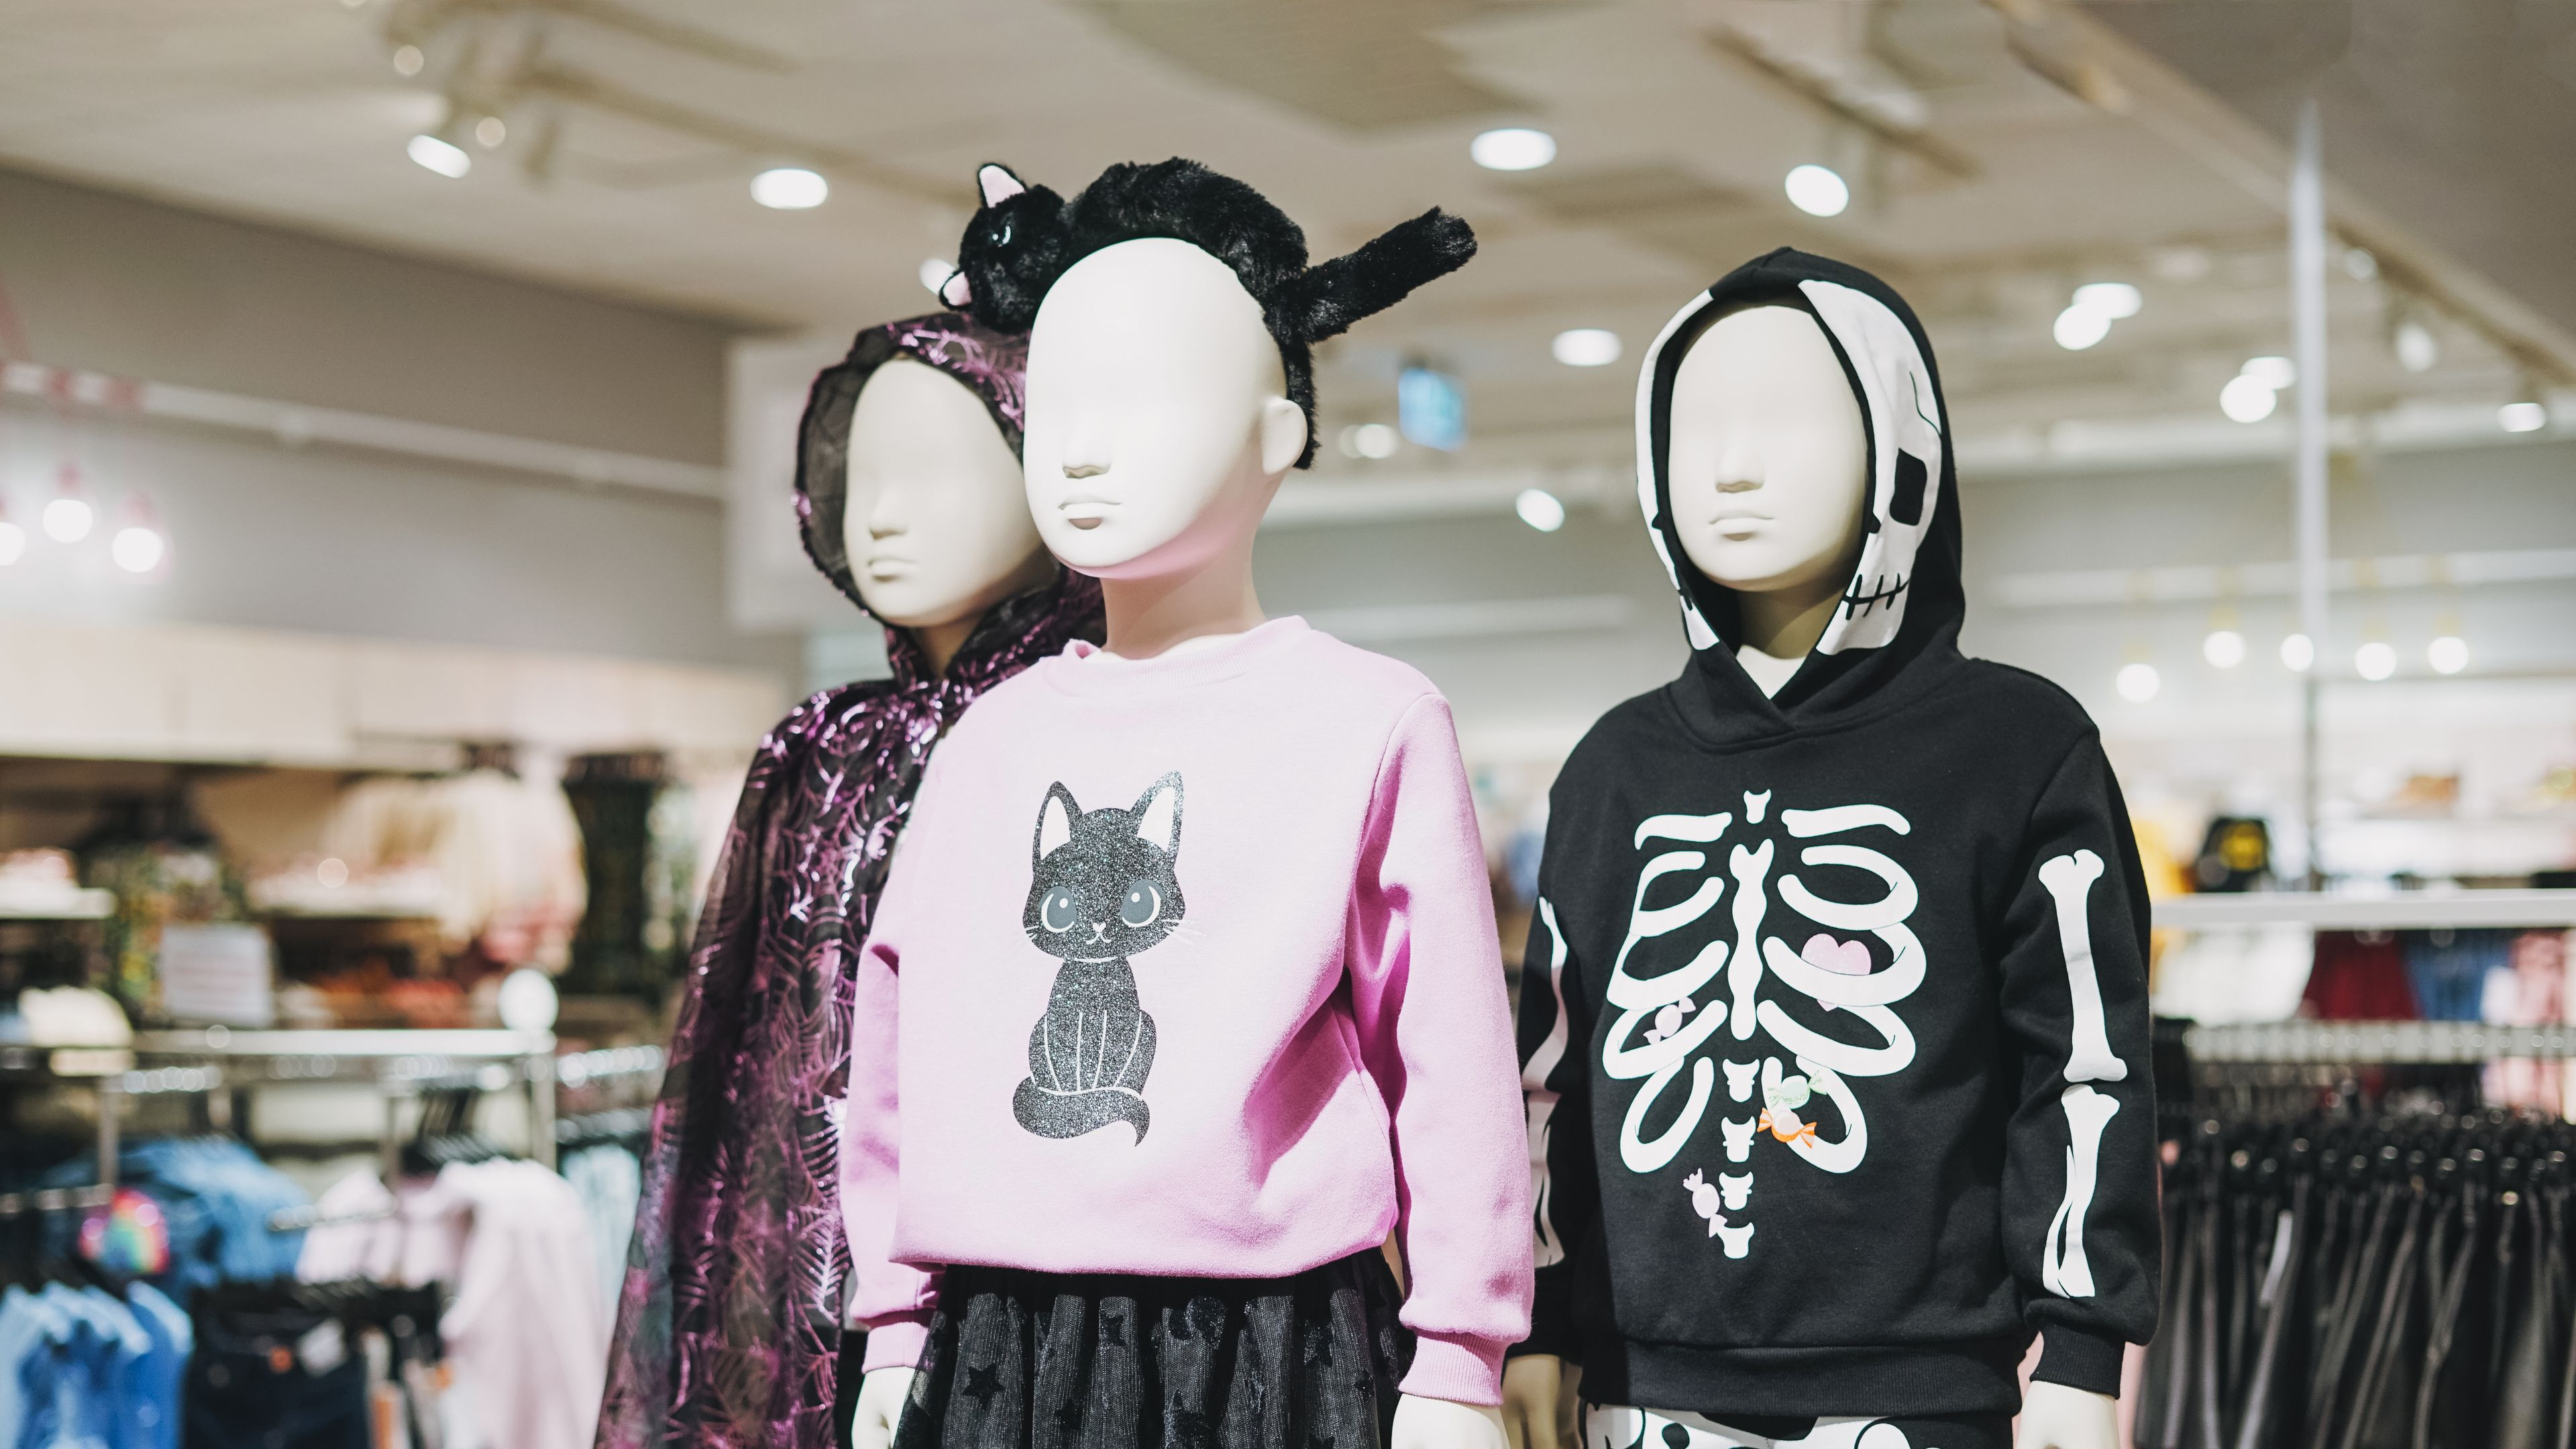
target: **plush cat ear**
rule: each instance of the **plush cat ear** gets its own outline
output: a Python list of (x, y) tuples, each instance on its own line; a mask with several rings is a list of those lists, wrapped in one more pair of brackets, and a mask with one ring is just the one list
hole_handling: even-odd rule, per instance
[(987, 163), (978, 168), (977, 178), (983, 206), (990, 207), (1028, 190), (1026, 184), (1006, 167), (998, 163)]
[(1180, 831), (1183, 789), (1182, 778), (1178, 772), (1171, 772), (1157, 780), (1131, 809), (1139, 839), (1170, 856), (1176, 856)]
[(1359, 320), (1394, 305), (1414, 289), (1462, 267), (1476, 252), (1476, 239), (1467, 221), (1434, 208), (1379, 235), (1352, 253), (1312, 267), (1286, 281), (1273, 305), (1288, 327), (1309, 344), (1338, 335)]
[(1082, 812), (1078, 802), (1060, 782), (1052, 784), (1040, 812), (1033, 841), (1033, 864), (1040, 862), (1053, 851), (1069, 842), (1075, 821)]

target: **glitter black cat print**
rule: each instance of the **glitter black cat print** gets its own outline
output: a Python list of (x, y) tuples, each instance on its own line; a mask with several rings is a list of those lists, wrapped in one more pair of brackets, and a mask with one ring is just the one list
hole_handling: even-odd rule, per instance
[(1030, 1076), (1018, 1085), (1014, 1113), (1026, 1131), (1049, 1138), (1074, 1138), (1120, 1121), (1131, 1125), (1139, 1143), (1150, 1127), (1151, 1113), (1142, 1093), (1155, 1058), (1156, 1028), (1139, 997), (1129, 958), (1165, 940), (1180, 924), (1186, 909), (1176, 873), (1184, 784), (1176, 771), (1157, 779), (1130, 808), (1104, 808), (1086, 813), (1063, 783), (1052, 784), (1041, 806), (1033, 840), (1033, 878), (1023, 915), (1023, 930), (1037, 947), (1060, 960), (1046, 1012), (1032, 1030), (1029, 1043)]

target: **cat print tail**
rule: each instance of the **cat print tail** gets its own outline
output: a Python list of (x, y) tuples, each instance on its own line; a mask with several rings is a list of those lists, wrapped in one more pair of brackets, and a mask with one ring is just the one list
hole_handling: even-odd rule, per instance
[(1074, 1138), (1122, 1121), (1131, 1125), (1139, 1144), (1150, 1128), (1151, 1109), (1142, 1096), (1123, 1087), (1109, 1086), (1069, 1092), (1050, 1091), (1033, 1078), (1022, 1080), (1014, 1096), (1014, 1112), (1020, 1124), (1031, 1133), (1052, 1138)]

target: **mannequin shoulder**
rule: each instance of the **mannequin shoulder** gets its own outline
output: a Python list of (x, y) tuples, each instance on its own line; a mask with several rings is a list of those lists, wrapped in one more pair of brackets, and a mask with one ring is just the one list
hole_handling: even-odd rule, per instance
[(1969, 658), (1944, 694), (1990, 720), (1992, 727), (2021, 747), (2048, 751), (2052, 761), (2081, 739), (2098, 737), (2098, 728), (2082, 705), (2063, 686), (2033, 671), (1988, 660)]
[(1303, 640), (1303, 665), (1317, 684), (1329, 687), (1340, 704), (1384, 710), (1392, 720), (1428, 695), (1446, 709), (1447, 700), (1428, 676), (1409, 663), (1350, 644), (1317, 630)]

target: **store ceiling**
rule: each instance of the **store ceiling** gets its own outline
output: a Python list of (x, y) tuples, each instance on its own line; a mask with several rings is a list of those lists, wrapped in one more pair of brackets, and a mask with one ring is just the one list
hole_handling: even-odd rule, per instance
[[(974, 163), (999, 158), (1068, 192), (1109, 161), (1189, 154), (1254, 181), (1306, 224), (1319, 252), (1343, 249), (1431, 203), (1464, 212), (1486, 240), (1477, 264), (1327, 352), (1327, 428), (1392, 413), (1392, 374), (1406, 356), (1442, 359), (1472, 384), (1480, 459), (1568, 463), (1624, 458), (1633, 382), (1626, 366), (1573, 370), (1551, 360), (1548, 340), (1566, 327), (1611, 327), (1634, 353), (1681, 300), (1738, 260), (1788, 242), (1879, 267), (1916, 299), (1941, 350), (1964, 433), (2039, 447), (2071, 420), (2214, 419), (2217, 392), (2248, 355), (2287, 350), (2278, 177), (2142, 113), (2112, 114), (2118, 42), (2036, 0), (1787, 5), (1768, 0), (749, 0), (717, 8), (665, 0), (20, 0), (0, 55), (0, 161), (211, 210), (771, 327), (835, 330), (929, 306), (918, 270), (954, 246)], [(2522, 388), (2524, 368), (2462, 318), (2340, 269), (2334, 281), (2338, 405), (2448, 399), (2494, 406)], [(2146, 306), (2091, 351), (2059, 350), (2049, 326), (2076, 284), (2134, 282)], [(460, 181), (407, 161), (406, 139), (446, 118), (446, 96), (507, 131)], [(1514, 175), (1475, 168), (1468, 139), (1499, 123), (1543, 126), (1559, 140), (1553, 166)], [(777, 213), (750, 202), (748, 177), (778, 161), (816, 165), (836, 188), (820, 210)], [(1808, 160), (1840, 166), (1860, 194), (1842, 217), (1813, 219), (1787, 204), (1780, 178)], [(2441, 344), (2442, 361), (2420, 376), (2398, 368), (2386, 340), (2400, 315), (2419, 315)], [(418, 76), (395, 73), (402, 43), (424, 52)]]

